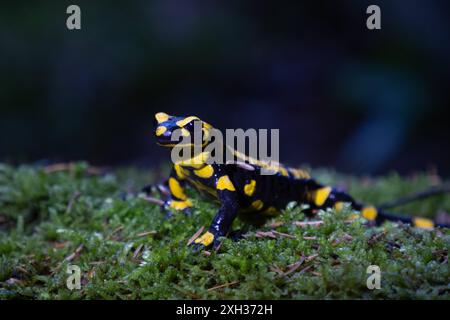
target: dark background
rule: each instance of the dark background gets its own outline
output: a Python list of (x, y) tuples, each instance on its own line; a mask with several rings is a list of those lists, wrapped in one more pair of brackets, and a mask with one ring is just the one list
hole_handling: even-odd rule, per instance
[[(148, 167), (169, 161), (168, 153), (155, 145), (151, 123), (155, 112), (162, 111), (176, 115), (197, 115), (219, 128), (281, 128), (281, 161), (294, 165), (308, 163), (314, 166), (329, 166), (348, 173), (383, 173), (395, 170), (405, 173), (436, 167), (441, 174), (450, 175), (449, 128), (447, 110), (450, 106), (450, 2), (421, 0), (357, 1), (191, 1), (156, 0), (152, 1), (37, 1), (2, 3), (0, 13), (0, 160), (14, 163), (52, 161), (87, 160), (96, 165), (133, 165)], [(80, 5), (82, 14), (82, 30), (70, 32), (66, 27), (66, 7), (71, 4)], [(370, 31), (366, 28), (366, 9), (369, 4), (380, 5), (382, 13), (382, 30)]]

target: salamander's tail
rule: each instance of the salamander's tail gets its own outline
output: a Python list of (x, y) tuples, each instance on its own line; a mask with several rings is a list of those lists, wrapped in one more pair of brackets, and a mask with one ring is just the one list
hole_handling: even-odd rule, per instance
[[(450, 228), (450, 225), (437, 223), (432, 220), (427, 218), (398, 215), (391, 214), (385, 211), (385, 208), (390, 207), (394, 207), (398, 201), (376, 207), (362, 204), (354, 200), (351, 196), (344, 192), (339, 191), (334, 188), (317, 184), (314, 180), (304, 180), (302, 183), (303, 188), (306, 188), (307, 192), (308, 202), (318, 209), (327, 208), (334, 208), (339, 210), (343, 207), (344, 203), (350, 203), (353, 209), (359, 211), (361, 216), (367, 220), (371, 224), (379, 225), (386, 221), (407, 223), (419, 228), (427, 229), (431, 229), (435, 227)], [(401, 204), (407, 203), (406, 199), (410, 201), (418, 200), (416, 198), (409, 196), (400, 200)], [(438, 193), (434, 192), (430, 196)]]
[(370, 206), (361, 208), (361, 216), (370, 221), (374, 221), (376, 225), (379, 225), (386, 221), (400, 222), (410, 224), (415, 227), (425, 229), (432, 229), (436, 227), (445, 228), (450, 228), (450, 225), (437, 223), (431, 219), (422, 217), (398, 215), (387, 213), (380, 209)]

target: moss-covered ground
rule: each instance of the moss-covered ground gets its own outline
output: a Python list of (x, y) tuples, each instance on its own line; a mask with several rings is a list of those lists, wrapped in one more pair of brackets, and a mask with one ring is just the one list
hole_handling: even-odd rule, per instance
[[(450, 299), (450, 272), (448, 262), (450, 232), (446, 230), (422, 230), (392, 223), (374, 228), (366, 228), (360, 218), (348, 223), (349, 210), (321, 212), (317, 218), (322, 224), (301, 225), (306, 219), (300, 207), (292, 204), (281, 215), (271, 218), (263, 226), (250, 226), (237, 219), (233, 228), (243, 230), (245, 237), (237, 242), (225, 238), (218, 251), (194, 252), (185, 244), (203, 226), (207, 228), (218, 205), (198, 196), (194, 190), (189, 190), (195, 205), (190, 217), (178, 213), (168, 220), (160, 208), (139, 196), (140, 188), (161, 176), (166, 170), (143, 171), (132, 169), (120, 169), (101, 174), (83, 162), (68, 166), (45, 167), (0, 165), (0, 299), (41, 299), (324, 299)], [(373, 178), (359, 178), (340, 175), (328, 170), (312, 170), (318, 180), (345, 188), (357, 198), (368, 203), (379, 204), (439, 183), (440, 178), (433, 174), (422, 173), (402, 178), (396, 174)], [(442, 195), (408, 204), (393, 211), (430, 216), (450, 211), (450, 195)], [(366, 285), (368, 265), (378, 265), (381, 270), (381, 289), (369, 290)], [(81, 289), (69, 290), (66, 285), (68, 265), (78, 265), (81, 271)]]

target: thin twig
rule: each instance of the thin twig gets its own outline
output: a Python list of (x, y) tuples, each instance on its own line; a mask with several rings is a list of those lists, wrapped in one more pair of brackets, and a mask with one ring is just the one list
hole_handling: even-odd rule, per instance
[(84, 245), (82, 244), (78, 246), (75, 251), (64, 259), (64, 261), (70, 262), (71, 261), (78, 256), (82, 249), (83, 249)]
[(385, 209), (390, 208), (401, 206), (407, 203), (415, 201), (445, 193), (450, 193), (450, 183), (444, 184), (438, 186), (434, 186), (419, 192), (413, 193), (404, 197), (397, 199), (392, 201), (386, 202), (376, 207), (381, 209)]
[(387, 231), (385, 230), (383, 231), (382, 232), (371, 235), (367, 242), (368, 242), (369, 245), (371, 245), (373, 244), (383, 237), (387, 234)]
[[(75, 163), (55, 163), (44, 167), (44, 171), (47, 175), (48, 174), (55, 172), (68, 171), (73, 171), (75, 167)], [(93, 175), (98, 175), (102, 173), (103, 169), (97, 167), (91, 166), (86, 167), (86, 172)]]
[(198, 238), (203, 231), (204, 230), (204, 226), (203, 226), (188, 240), (187, 245), (187, 246), (191, 245), (195, 240), (196, 239)]
[(307, 266), (301, 270), (298, 274), (299, 275), (303, 274), (305, 272), (313, 267), (314, 266), (310, 265), (308, 266)]
[(316, 220), (318, 221), (295, 221), (291, 224), (301, 227), (310, 226), (319, 226), (323, 224), (325, 222), (321, 220)]
[(133, 255), (133, 259), (136, 259), (140, 253), (140, 252), (144, 245), (142, 244), (141, 243), (135, 251)]
[(146, 196), (141, 198), (151, 203), (156, 204), (160, 206), (163, 206), (164, 205), (164, 201), (160, 199), (159, 199), (152, 197)]
[(273, 230), (271, 230), (271, 232), (282, 237), (292, 238), (295, 239), (296, 237), (292, 235), (285, 233), (280, 232)]
[(270, 266), (270, 270), (277, 273), (279, 276), (283, 274), (283, 271), (275, 264), (272, 266)]
[(207, 291), (211, 291), (222, 288), (237, 284), (238, 283), (240, 282), (238, 281), (232, 281), (234, 282), (227, 283), (220, 285), (207, 289)]
[(285, 224), (285, 222), (281, 221), (275, 221), (271, 223), (268, 226), (272, 228), (275, 228), (281, 226)]
[(159, 191), (162, 195), (169, 196), (171, 195), (170, 191), (166, 186), (162, 184), (158, 184), (157, 187)]
[(305, 261), (308, 262), (312, 261), (313, 260), (319, 256), (319, 254), (313, 254), (305, 258)]
[(303, 256), (302, 256), (299, 261), (296, 262), (288, 266), (290, 268), (287, 271), (282, 274), (282, 276), (286, 276), (296, 271), (305, 261), (305, 257)]
[(268, 237), (273, 238), (275, 239), (276, 237), (272, 231), (256, 231), (256, 232), (255, 236), (259, 238), (264, 237)]
[(73, 195), (71, 197), (68, 203), (66, 210), (66, 214), (69, 214), (72, 210), (73, 206), (77, 200), (81, 195), (81, 192), (77, 191), (75, 191)]
[(150, 231), (142, 232), (136, 235), (136, 237), (144, 237), (149, 235), (153, 235), (157, 234), (157, 231), (153, 230)]
[(112, 232), (110, 236), (109, 236), (110, 238), (117, 233), (123, 230), (124, 228), (124, 226), (120, 226), (118, 227), (114, 230)]

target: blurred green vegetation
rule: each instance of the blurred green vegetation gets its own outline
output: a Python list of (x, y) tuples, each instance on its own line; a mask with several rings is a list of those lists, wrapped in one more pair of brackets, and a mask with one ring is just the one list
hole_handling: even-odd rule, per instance
[[(185, 244), (203, 226), (207, 227), (217, 208), (215, 204), (199, 197), (190, 189), (196, 207), (189, 218), (181, 213), (167, 220), (159, 207), (144, 200), (138, 194), (141, 187), (156, 180), (156, 172), (122, 169), (100, 174), (86, 163), (77, 163), (69, 166), (32, 167), (24, 165), (19, 167), (0, 165), (0, 298), (41, 299), (261, 299), (380, 299), (385, 298), (450, 299), (448, 252), (450, 244), (450, 232), (446, 230), (427, 231), (390, 223), (374, 228), (366, 228), (359, 219), (349, 223), (345, 221), (349, 210), (338, 213), (331, 211), (321, 212), (319, 217), (324, 223), (320, 226), (299, 227), (295, 222), (307, 220), (298, 206), (289, 206), (282, 215), (269, 219), (264, 226), (248, 226), (238, 219), (233, 228), (246, 231), (245, 238), (237, 242), (225, 238), (219, 251), (194, 252)], [(422, 189), (438, 182), (438, 177), (426, 172), (405, 178), (393, 173), (387, 176), (374, 178), (360, 178), (339, 175), (329, 170), (320, 169), (312, 172), (323, 182), (346, 187), (357, 199), (376, 204)], [(439, 196), (405, 206), (398, 210), (431, 217), (440, 211), (450, 212), (450, 196)], [(380, 266), (382, 272), (381, 289), (371, 291), (366, 288), (366, 267), (374, 264)], [(66, 286), (66, 267), (71, 264), (78, 265), (82, 270), (81, 289), (70, 291)]]
[(196, 115), (218, 128), (280, 128), (280, 158), (285, 162), (308, 162), (318, 166), (329, 166), (350, 174), (360, 173), (383, 174), (392, 169), (405, 173), (434, 166), (446, 177), (450, 177), (450, 152), (444, 147), (450, 140), (448, 124), (450, 69), (450, 1), (409, 0), (406, 10), (403, 1), (376, 0), (382, 11), (382, 30), (372, 32), (366, 29), (366, 9), (373, 1), (279, 1), (275, 2), (140, 0), (123, 2), (77, 0), (81, 10), (82, 30), (72, 31), (66, 28), (67, 8), (73, 1), (40, 0), (32, 2), (2, 1), (0, 14), (0, 137), (9, 137), (0, 141), (0, 161), (13, 164), (81, 160), (103, 165), (126, 166), (156, 166), (164, 162), (163, 151), (153, 141), (152, 119), (155, 113), (161, 111), (180, 116)]

